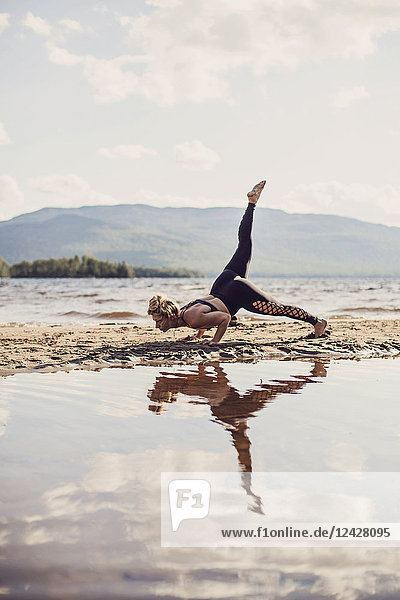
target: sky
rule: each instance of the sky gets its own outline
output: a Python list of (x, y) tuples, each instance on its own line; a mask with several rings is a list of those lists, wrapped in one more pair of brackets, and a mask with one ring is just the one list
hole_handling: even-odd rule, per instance
[(47, 206), (76, 207), (85, 205), (143, 203), (158, 206), (242, 206), (248, 190), (261, 179), (268, 179), (261, 206), (293, 212), (335, 214), (400, 227), (400, 2), (396, 0), (108, 0), (57, 0), (0, 0), (0, 221)]

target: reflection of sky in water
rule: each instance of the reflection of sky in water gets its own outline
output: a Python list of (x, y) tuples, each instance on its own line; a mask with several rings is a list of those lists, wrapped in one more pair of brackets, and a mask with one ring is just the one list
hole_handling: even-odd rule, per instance
[(398, 427), (400, 407), (393, 390), (397, 389), (398, 361), (378, 360), (332, 363), (325, 378), (324, 367), (304, 362), (277, 362), (199, 367), (114, 369), (101, 371), (16, 376), (2, 381), (0, 437), (0, 545), (0, 591), (6, 597), (61, 597), (216, 598), (347, 598), (394, 598), (400, 584), (397, 573), (400, 551), (393, 549), (166, 549), (160, 547), (159, 482), (161, 471), (252, 471), (397, 470), (400, 442)]

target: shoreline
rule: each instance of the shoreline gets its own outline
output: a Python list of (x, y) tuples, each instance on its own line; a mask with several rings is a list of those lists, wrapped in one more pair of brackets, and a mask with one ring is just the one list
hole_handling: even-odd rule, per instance
[(56, 325), (0, 324), (0, 377), (23, 373), (69, 371), (77, 369), (93, 370), (114, 367), (128, 368), (137, 365), (186, 365), (220, 361), (225, 362), (256, 362), (260, 360), (318, 360), (322, 362), (332, 360), (400, 357), (400, 320), (385, 320), (342, 318), (333, 318), (328, 325), (329, 335), (316, 339), (306, 339), (311, 330), (308, 324), (300, 322), (265, 321), (261, 322), (241, 322), (229, 328), (219, 346), (209, 346), (206, 342), (181, 341), (188, 333), (188, 329), (172, 330), (166, 333), (159, 332), (153, 327), (142, 327), (132, 324), (101, 323), (97, 325), (71, 324)]

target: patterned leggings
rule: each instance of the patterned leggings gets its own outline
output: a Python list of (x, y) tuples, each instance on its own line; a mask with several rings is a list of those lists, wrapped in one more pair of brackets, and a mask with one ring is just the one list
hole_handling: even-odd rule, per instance
[(247, 279), (247, 275), (252, 253), (252, 242), (251, 235), (255, 204), (249, 203), (241, 221), (238, 232), (239, 244), (233, 256), (223, 271), (214, 282), (210, 292), (214, 296), (221, 299), (227, 307), (232, 316), (241, 308), (259, 314), (287, 317), (307, 322), (315, 325), (319, 319), (300, 307), (282, 304), (258, 288)]

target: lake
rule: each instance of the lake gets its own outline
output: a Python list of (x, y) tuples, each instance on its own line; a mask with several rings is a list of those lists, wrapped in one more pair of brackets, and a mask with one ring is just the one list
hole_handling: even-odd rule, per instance
[[(69, 373), (15, 375), (1, 380), (0, 421), (0, 594), (5, 598), (69, 598), (214, 599), (249, 598), (389, 600), (400, 596), (399, 548), (162, 548), (160, 541), (160, 474), (164, 472), (344, 472), (398, 472), (400, 451), (398, 387), (399, 362), (389, 358), (358, 361), (309, 362), (267, 361), (251, 364), (216, 363), (189, 367), (136, 367), (132, 369), (108, 369), (97, 372), (73, 371)], [(250, 506), (254, 501), (239, 484), (237, 492)]]

